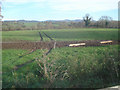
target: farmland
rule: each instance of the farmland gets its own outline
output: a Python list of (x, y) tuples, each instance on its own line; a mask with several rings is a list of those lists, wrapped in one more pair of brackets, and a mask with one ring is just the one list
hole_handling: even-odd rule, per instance
[[(93, 46), (83, 47), (66, 47), (66, 46), (53, 49), (50, 51), (48, 55), (44, 55), (49, 51), (49, 48), (43, 48), (45, 49), (39, 48), (33, 50), (33, 48), (29, 49), (19, 48), (14, 49), (12, 48), (4, 48), (2, 51), (2, 61), (3, 73), (2, 71), (3, 79), (3, 87), (6, 88), (23, 88), (21, 87), (28, 88), (41, 88), (39, 87), (48, 88), (56, 88), (60, 87), (77, 88), (75, 87), (84, 88), (102, 88), (115, 85), (120, 84), (120, 75), (119, 68), (118, 68), (120, 65), (118, 53), (120, 50), (118, 43), (114, 43), (114, 45), (102, 45), (94, 47)], [(83, 28), (79, 29), (75, 29), (47, 30), (35, 30), (13, 31), (3, 31), (2, 33), (2, 37), (3, 43), (7, 43), (7, 42), (11, 43), (11, 44), (16, 42), (17, 43), (28, 42), (32, 43), (37, 42), (51, 42), (50, 38), (46, 37), (45, 34), (49, 35), (53, 40), (58, 42), (62, 42), (71, 41), (69, 42), (78, 41), (85, 41), (90, 42), (88, 41), (106, 40), (110, 40), (117, 41), (118, 39), (118, 29), (110, 29)], [(41, 39), (39, 35), (39, 31), (41, 33), (43, 40), (44, 41), (40, 41)], [(38, 45), (40, 44), (36, 44), (34, 45)], [(29, 47), (28, 43), (27, 44)]]
[(44, 32), (53, 38), (54, 40), (59, 41), (71, 41), (86, 40), (118, 40), (118, 29), (95, 29), (89, 28), (91, 29), (87, 28), (89, 29), (83, 28), (83, 29), (82, 28), (78, 29), (69, 29), (53, 30), (33, 30), (17, 31), (3, 31), (2, 34), (2, 38), (3, 42), (10, 41), (18, 41), (22, 40), (29, 41), (40, 41), (39, 31), (40, 32), (43, 34), (44, 41), (49, 41), (49, 39), (42, 33)]

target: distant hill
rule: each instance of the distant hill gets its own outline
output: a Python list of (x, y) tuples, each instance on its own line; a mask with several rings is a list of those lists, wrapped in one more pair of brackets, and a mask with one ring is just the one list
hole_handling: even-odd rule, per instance
[(41, 21), (31, 20), (6, 20), (3, 22), (39, 22)]
[[(67, 19), (63, 20), (45, 20), (49, 22), (82, 22), (82, 20), (80, 19), (72, 20)], [(2, 22), (45, 22), (45, 21), (41, 21), (33, 20), (6, 20)]]

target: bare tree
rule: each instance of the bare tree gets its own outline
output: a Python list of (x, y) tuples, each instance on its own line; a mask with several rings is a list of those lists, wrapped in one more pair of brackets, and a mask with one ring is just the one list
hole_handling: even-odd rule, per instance
[(84, 18), (83, 16), (84, 23), (85, 21), (85, 26), (88, 27), (92, 19), (92, 16), (91, 18), (89, 14), (86, 14)]
[(108, 16), (101, 16), (101, 19), (100, 17), (99, 21), (102, 25), (102, 27), (108, 28), (109, 23), (112, 21), (112, 18)]

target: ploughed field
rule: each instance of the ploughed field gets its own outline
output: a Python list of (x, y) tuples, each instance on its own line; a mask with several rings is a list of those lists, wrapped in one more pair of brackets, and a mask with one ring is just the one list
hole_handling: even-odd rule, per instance
[[(69, 29), (71, 30), (67, 29), (69, 30), (44, 30), (36, 31), (38, 30), (20, 31), (4, 31), (2, 34), (2, 38), (3, 42), (2, 47), (3, 45), (3, 49), (7, 49), (11, 48), (16, 49), (36, 49), (41, 49), (52, 48), (54, 45), (55, 43), (55, 47), (62, 47), (69, 46), (69, 44), (85, 43), (87, 44), (83, 46), (95, 46), (113, 44), (117, 44), (118, 42), (118, 30), (116, 29)], [(100, 44), (101, 41), (105, 41), (103, 40), (111, 40), (114, 42), (105, 44)]]
[[(2, 34), (2, 38), (3, 42), (2, 44), (3, 48), (2, 53), (2, 65), (3, 73), (2, 71), (3, 79), (3, 88), (24, 88), (41, 88), (39, 87), (47, 88), (51, 87), (55, 88), (60, 87), (77, 88), (75, 87), (86, 88), (104, 88), (106, 87), (120, 84), (120, 69), (118, 68), (120, 65), (119, 59), (120, 59), (118, 51), (120, 51), (118, 37), (118, 33), (119, 33), (117, 29), (67, 29), (65, 30), (40, 30), (12, 31), (3, 31)], [(73, 44), (77, 44), (79, 43), (85, 43), (85, 45), (75, 47), (71, 47), (68, 45)], [(111, 41), (113, 42), (105, 43), (99, 43), (104, 41)]]
[[(115, 41), (115, 40), (109, 43), (99, 43), (105, 41), (103, 40), (87, 40), (85, 41), (60, 41), (54, 42), (56, 41), (52, 41), (46, 42), (48, 41), (44, 42), (43, 41), (37, 42), (10, 42), (12, 43), (8, 42), (9, 43), (5, 42), (7, 43), (2, 43), (2, 49), (46, 49), (55, 48), (53, 47), (58, 48), (65, 47), (69, 47), (70, 44), (72, 44), (85, 43), (85, 45), (76, 46), (78, 47), (82, 47), (85, 46), (83, 47), (92, 46), (96, 46), (111, 45), (115, 45), (120, 43), (120, 41)], [(105, 40), (108, 41), (110, 40)], [(73, 47), (75, 47), (74, 45)]]

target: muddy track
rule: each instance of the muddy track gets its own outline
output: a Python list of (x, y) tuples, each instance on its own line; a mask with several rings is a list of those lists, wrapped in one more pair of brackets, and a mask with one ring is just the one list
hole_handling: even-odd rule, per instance
[(46, 56), (51, 52), (53, 48), (50, 48), (46, 54), (45, 53)]
[[(34, 50), (39, 49), (49, 49), (53, 48), (54, 44), (54, 41), (45, 42), (41, 41), (39, 42), (22, 42), (18, 43), (20, 42), (16, 43), (9, 43), (5, 42), (7, 43), (2, 43), (2, 49), (29, 49), (33, 50), (36, 49)], [(64, 47), (68, 47), (70, 43), (71, 44), (82, 43), (86, 43), (86, 46), (85, 44), (84, 47), (91, 46), (98, 46), (107, 45), (111, 45), (120, 44), (120, 41), (114, 41), (111, 43), (101, 44), (100, 42), (105, 40), (86, 40), (84, 41), (56, 41), (56, 46), (57, 48)], [(83, 47), (83, 46), (79, 46), (79, 47)]]
[(53, 40), (50, 36), (43, 32), (46, 36), (47, 37), (52, 41)]
[(35, 49), (36, 50), (31, 50), (31, 51), (23, 55), (22, 55), (18, 57), (21, 58), (27, 55), (31, 54), (37, 50)]
[(41, 33), (39, 31), (39, 35), (41, 39), (40, 41), (43, 41), (43, 38)]
[(35, 61), (35, 59), (28, 61), (25, 63), (20, 65), (16, 65), (13, 70), (17, 70), (26, 65)]

